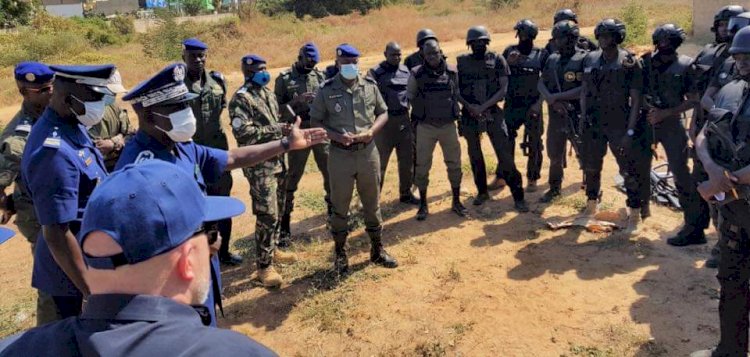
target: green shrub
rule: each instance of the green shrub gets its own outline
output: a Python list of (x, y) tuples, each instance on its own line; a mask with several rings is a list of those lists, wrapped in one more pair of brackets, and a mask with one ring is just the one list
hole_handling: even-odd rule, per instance
[(126, 36), (129, 38), (135, 33), (135, 27), (133, 18), (129, 16), (118, 16), (111, 19), (110, 22), (111, 27), (115, 30), (121, 35)]
[(195, 16), (200, 14), (203, 10), (203, 1), (201, 0), (183, 0), (182, 3), (182, 8), (187, 15), (191, 16)]
[(235, 38), (241, 36), (239, 28), (239, 18), (232, 17), (215, 23), (198, 23), (189, 21), (179, 24), (172, 18), (163, 19), (160, 24), (156, 28), (141, 36), (140, 41), (143, 45), (144, 49), (144, 53), (151, 57), (169, 61), (180, 60), (182, 52), (182, 41), (190, 37), (212, 38), (218, 40), (230, 38)]
[(639, 45), (645, 45), (650, 43), (650, 38), (647, 33), (648, 22), (648, 18), (644, 7), (635, 1), (632, 0), (621, 9), (620, 19), (625, 23), (627, 34), (624, 45), (626, 46)]
[(21, 25), (28, 25), (32, 20), (37, 7), (37, 1), (0, 0), (0, 28), (15, 27)]
[(484, 6), (492, 10), (498, 10), (510, 7), (511, 8), (515, 8), (519, 6), (520, 0), (484, 0), (480, 2), (482, 2)]

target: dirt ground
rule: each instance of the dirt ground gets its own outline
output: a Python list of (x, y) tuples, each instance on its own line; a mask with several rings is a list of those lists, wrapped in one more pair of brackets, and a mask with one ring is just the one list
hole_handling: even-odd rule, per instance
[[(475, 192), (463, 139), (463, 197), (472, 217), (463, 220), (450, 212), (450, 191), (439, 148), (431, 171), (430, 216), (424, 223), (415, 221), (416, 207), (399, 204), (395, 157), (390, 163), (382, 196), (385, 241), (388, 251), (401, 262), (397, 269), (389, 270), (368, 264), (369, 243), (361, 227), (350, 238), (353, 274), (342, 282), (332, 276), (332, 243), (325, 226), (322, 179), (311, 158), (299, 191), (293, 216), (294, 250), (302, 258), (299, 263), (278, 268), (287, 281), (280, 289), (269, 290), (253, 285), (248, 278), (254, 267), (254, 217), (248, 212), (235, 221), (232, 247), (247, 257), (243, 266), (224, 270), (225, 317), (219, 325), (244, 333), (286, 356), (680, 356), (712, 345), (718, 338), (716, 272), (702, 267), (717, 234), (711, 229), (708, 245), (681, 249), (666, 246), (665, 239), (678, 230), (682, 222), (681, 213), (656, 205), (639, 238), (627, 239), (615, 234), (594, 234), (578, 229), (552, 231), (546, 228), (545, 220), (575, 216), (586, 202), (579, 186), (582, 177), (572, 156), (565, 176), (564, 197), (546, 206), (536, 202), (546, 188), (548, 162), (546, 158), (539, 192), (526, 194), (533, 212), (516, 214), (508, 189), (495, 194), (493, 199), (478, 209), (469, 203)], [(29, 286), (32, 260), (27, 242), (19, 236), (0, 247), (0, 280), (4, 297), (0, 302), (0, 336), (30, 327), (34, 320), (35, 293)], [(605, 162), (603, 208), (615, 210), (624, 206), (625, 196), (612, 188), (617, 168), (610, 154)], [(236, 170), (233, 195), (249, 203), (247, 180)], [(496, 34), (492, 47), (499, 51), (514, 40), (512, 34)], [(456, 53), (466, 51), (461, 42), (444, 43), (445, 52), (454, 62)], [(380, 54), (363, 58), (363, 69), (381, 61)], [(492, 171), (496, 162), (485, 138), (484, 151)], [(17, 108), (0, 108), (0, 118), (10, 118)], [(239, 86), (239, 73), (229, 75), (231, 88)], [(516, 158), (520, 171), (525, 172), (525, 160), (518, 151)], [(695, 54), (695, 45), (682, 52)], [(540, 34), (540, 43), (546, 42), (547, 33)]]

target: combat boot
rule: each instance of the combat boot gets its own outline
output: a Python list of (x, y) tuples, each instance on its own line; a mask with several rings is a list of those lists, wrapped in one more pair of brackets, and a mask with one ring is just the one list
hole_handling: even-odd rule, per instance
[(490, 199), (490, 197), (488, 193), (481, 193), (477, 195), (473, 201), (472, 204), (476, 206), (480, 206), (481, 205)]
[(417, 212), (416, 219), (419, 221), (424, 221), (429, 213), (428, 210), (427, 198), (427, 194), (426, 189), (422, 190), (420, 189), (419, 207)]
[(597, 214), (598, 210), (598, 200), (594, 199), (595, 200), (588, 200), (586, 204), (586, 207), (583, 213), (584, 216), (590, 216), (592, 217)]
[(460, 201), (460, 188), (456, 187), (455, 186), (452, 190), (453, 201), (452, 204), (452, 211), (458, 215), (460, 217), (464, 217), (468, 214), (468, 210), (464, 207)]
[(627, 226), (624, 232), (630, 236), (634, 236), (639, 234), (639, 224), (641, 220), (641, 212), (640, 214), (641, 208), (630, 208), (628, 217)]
[(394, 258), (387, 253), (383, 247), (382, 243), (382, 239), (381, 235), (382, 229), (378, 229), (376, 230), (367, 232), (371, 240), (371, 252), (370, 261), (375, 264), (388, 268), (396, 268), (398, 265), (398, 263), (395, 258)]
[(667, 240), (667, 244), (674, 246), (680, 247), (690, 245), (699, 245), (707, 243), (704, 233), (702, 229), (699, 230), (687, 225), (681, 229), (675, 237), (669, 238)]
[(347, 255), (346, 250), (346, 244), (348, 232), (339, 232), (333, 233), (334, 243), (335, 243), (334, 252), (334, 267), (336, 272), (340, 275), (344, 275), (349, 273), (349, 268)]
[(401, 203), (417, 205), (421, 202), (420, 201), (410, 190), (408, 193), (401, 195), (399, 200)]
[(711, 255), (709, 259), (706, 261), (705, 266), (708, 268), (715, 269), (719, 266), (721, 258), (720, 248), (719, 248), (718, 244), (715, 244), (711, 251), (710, 255)]
[(286, 252), (282, 250), (278, 249), (274, 249), (274, 262), (282, 264), (292, 264), (298, 261), (298, 258), (296, 254), (290, 252)]
[(557, 197), (561, 196), (561, 192), (559, 188), (556, 188), (552, 187), (547, 191), (546, 191), (542, 197), (539, 200), (540, 203), (549, 203), (553, 201)]
[(531, 193), (536, 192), (538, 188), (537, 181), (538, 180), (529, 180), (527, 184), (526, 191), (527, 192)]
[(529, 208), (525, 200), (523, 199), (519, 200), (514, 201), (514, 208), (520, 213), (525, 213), (529, 212)]
[(641, 207), (641, 217), (642, 221), (643, 221), (647, 220), (645, 219), (651, 216), (650, 206), (649, 202), (645, 201), (647, 202), (642, 202)]
[(280, 286), (283, 282), (281, 275), (276, 272), (273, 266), (269, 266), (265, 268), (259, 268), (251, 274), (250, 279), (254, 281), (260, 282), (264, 287), (276, 287)]
[(491, 191), (499, 190), (504, 188), (507, 184), (505, 180), (503, 178), (499, 178), (495, 177), (493, 181), (488, 185), (488, 189)]
[(276, 247), (284, 248), (288, 248), (291, 244), (290, 218), (290, 214), (285, 214), (281, 216), (280, 225), (279, 240)]

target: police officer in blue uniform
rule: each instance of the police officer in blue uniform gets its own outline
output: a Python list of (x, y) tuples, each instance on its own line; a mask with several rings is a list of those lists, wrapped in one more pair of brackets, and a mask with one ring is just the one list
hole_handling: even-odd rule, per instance
[[(504, 51), (502, 55), (507, 61), (510, 71), (507, 93), (504, 101), (505, 119), (508, 130), (508, 134), (514, 149), (519, 128), (524, 125), (524, 133), (521, 145), (522, 151), (528, 158), (526, 175), (527, 179), (527, 191), (532, 192), (536, 191), (543, 159), (542, 135), (544, 128), (541, 115), (541, 107), (540, 94), (537, 86), (541, 71), (548, 56), (546, 51), (533, 45), (539, 31), (538, 26), (532, 21), (528, 19), (523, 19), (514, 26), (519, 44), (508, 46)], [(515, 150), (512, 150), (511, 157), (515, 157)]]
[[(101, 121), (105, 108), (106, 96), (114, 94), (107, 88), (107, 81), (115, 69), (113, 65), (93, 66), (50, 66), (56, 73), (53, 93), (48, 107), (31, 130), (21, 163), (21, 175), (32, 199), (37, 217), (42, 227), (42, 239), (37, 240), (32, 278), (32, 286), (52, 297), (55, 313), (37, 319), (40, 324), (80, 314), (83, 296), (90, 294), (83, 276), (84, 267), (80, 250), (75, 242), (83, 212), (90, 195), (96, 186), (107, 174), (102, 157), (87, 133), (87, 128)], [(43, 311), (44, 306), (38, 306), (38, 310)]]
[[(229, 150), (222, 150), (199, 145), (192, 141), (196, 128), (196, 119), (190, 106), (191, 101), (197, 96), (190, 92), (184, 82), (186, 70), (185, 64), (176, 63), (166, 67), (150, 79), (142, 82), (123, 97), (125, 101), (130, 101), (139, 119), (139, 129), (133, 140), (127, 143), (115, 169), (119, 169), (131, 163), (139, 163), (153, 159), (163, 160), (173, 163), (192, 176), (204, 192), (210, 184), (218, 182), (224, 172), (239, 168), (249, 167), (291, 150), (306, 148), (324, 141), (326, 137), (324, 129), (299, 129), (299, 118), (288, 137), (259, 145), (252, 145)], [(211, 312), (211, 316), (215, 317), (214, 299), (220, 298), (220, 279), (218, 261), (214, 255), (212, 260), (214, 288), (209, 295), (206, 304)]]
[(139, 165), (128, 165), (105, 180), (91, 197), (84, 215), (79, 241), (75, 244), (83, 252), (91, 291), (82, 315), (33, 329), (0, 341), (0, 356), (173, 356), (180, 355), (203, 356), (276, 356), (271, 350), (236, 332), (207, 327), (205, 307), (199, 306), (210, 288), (210, 269), (205, 258), (212, 248), (211, 236), (206, 230), (206, 222), (237, 216), (246, 210), (241, 201), (227, 197), (205, 197), (191, 175), (175, 165), (157, 160)]
[(750, 306), (750, 225), (748, 221), (750, 210), (748, 203), (750, 199), (750, 134), (750, 27), (745, 27), (736, 34), (728, 51), (736, 60), (737, 76), (716, 94), (715, 106), (709, 113), (706, 124), (696, 139), (696, 152), (710, 178), (701, 184), (698, 189), (704, 199), (715, 201), (719, 208), (719, 237), (720, 257), (717, 278), (721, 286), (719, 304), (720, 340), (716, 348), (693, 353), (690, 357), (733, 357), (746, 356), (748, 352), (748, 333)]

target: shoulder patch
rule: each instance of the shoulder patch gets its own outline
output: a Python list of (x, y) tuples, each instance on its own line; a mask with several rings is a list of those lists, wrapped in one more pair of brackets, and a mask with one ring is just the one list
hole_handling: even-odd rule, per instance
[(321, 87), (325, 87), (331, 85), (333, 82), (334, 78), (330, 78), (332, 79), (328, 79), (324, 81), (321, 85)]
[(57, 149), (60, 148), (61, 144), (62, 143), (56, 128), (55, 127), (52, 133), (51, 133), (49, 137), (44, 140), (43, 145), (45, 147)]
[(16, 132), (28, 134), (31, 130), (31, 124), (30, 124), (26, 121), (22, 121), (22, 122), (18, 124), (15, 128), (15, 130)]
[(139, 164), (145, 161), (154, 159), (155, 156), (153, 152), (149, 150), (145, 150), (141, 152), (140, 152), (134, 161), (135, 164)]
[(374, 85), (377, 85), (377, 81), (369, 76), (365, 76), (363, 77), (365, 81), (370, 83)]

